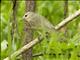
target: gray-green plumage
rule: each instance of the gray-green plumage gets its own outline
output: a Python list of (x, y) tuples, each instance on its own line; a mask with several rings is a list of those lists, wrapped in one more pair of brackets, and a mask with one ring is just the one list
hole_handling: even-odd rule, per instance
[(53, 31), (54, 30), (54, 26), (44, 17), (38, 14), (32, 12), (28, 12), (23, 16), (24, 20), (28, 22), (32, 28), (39, 29), (47, 31)]

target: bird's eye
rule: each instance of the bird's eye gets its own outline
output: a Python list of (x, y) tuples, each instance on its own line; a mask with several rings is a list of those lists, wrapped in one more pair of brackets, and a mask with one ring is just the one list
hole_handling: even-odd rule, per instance
[(27, 15), (24, 16), (27, 17)]

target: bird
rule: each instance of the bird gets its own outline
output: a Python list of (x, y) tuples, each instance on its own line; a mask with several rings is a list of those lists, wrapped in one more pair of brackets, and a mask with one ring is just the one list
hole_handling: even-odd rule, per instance
[(23, 19), (25, 22), (29, 23), (29, 25), (30, 25), (32, 29), (34, 29), (39, 30), (37, 29), (43, 30), (47, 32), (51, 32), (54, 31), (54, 27), (53, 24), (50, 23), (49, 20), (48, 20), (44, 17), (41, 15), (34, 12), (28, 12), (24, 14)]

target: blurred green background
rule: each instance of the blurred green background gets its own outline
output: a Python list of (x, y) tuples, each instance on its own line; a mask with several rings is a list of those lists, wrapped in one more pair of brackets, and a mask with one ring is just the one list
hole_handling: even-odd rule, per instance
[[(44, 55), (36, 57), (33, 57), (33, 60), (80, 60), (80, 16), (78, 17), (73, 21), (66, 25), (67, 29), (67, 36), (64, 36), (64, 33), (62, 32), (51, 33), (49, 38), (49, 42), (48, 43), (46, 37), (41, 43), (36, 45), (36, 46), (33, 47), (33, 54), (42, 52), (43, 54), (44, 52)], [(10, 55), (21, 47), (21, 46), (20, 42), (21, 43), (23, 39), (23, 27), (24, 23), (22, 18), (25, 13), (25, 1), (23, 0), (24, 1), (19, 1), (16, 15), (17, 23), (18, 32), (14, 34), (16, 37), (16, 38), (13, 42), (12, 39), (11, 34), (12, 24), (11, 20), (12, 14), (11, 16), (13, 9), (12, 11), (13, 5), (12, 1), (3, 0), (0, 4), (1, 4), (1, 14), (0, 12), (1, 20), (1, 27), (0, 25), (1, 31), (0, 29), (1, 33), (1, 60), (2, 60), (8, 56), (10, 56)], [(45, 17), (54, 25), (56, 25), (64, 19), (64, 1), (36, 1), (36, 12), (41, 15)], [(80, 1), (72, 0), (74, 1), (68, 1), (68, 15), (70, 15), (79, 9), (80, 9)], [(17, 59), (21, 60), (21, 56), (17, 57), (13, 60), (19, 60)], [(36, 33), (35, 35), (37, 35)], [(50, 54), (51, 53), (53, 54)]]

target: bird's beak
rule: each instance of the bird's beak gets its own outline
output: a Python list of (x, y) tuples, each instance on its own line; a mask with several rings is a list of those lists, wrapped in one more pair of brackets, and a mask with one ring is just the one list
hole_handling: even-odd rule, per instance
[(22, 19), (25, 20), (25, 17), (23, 15)]

